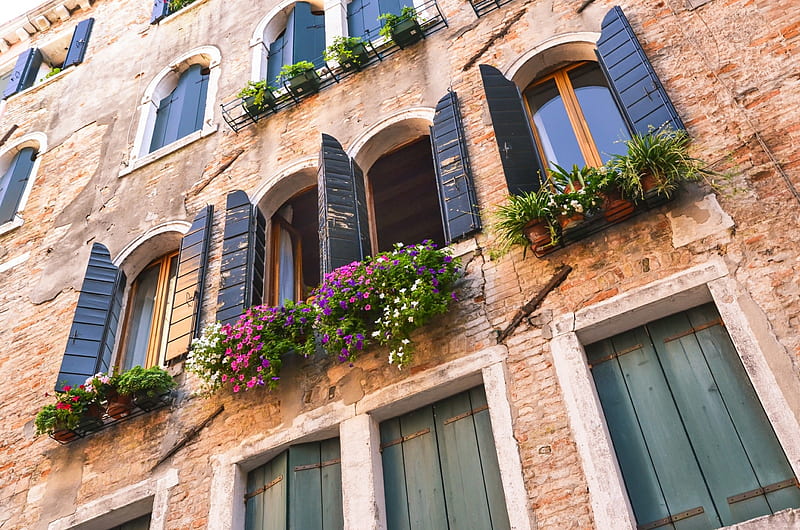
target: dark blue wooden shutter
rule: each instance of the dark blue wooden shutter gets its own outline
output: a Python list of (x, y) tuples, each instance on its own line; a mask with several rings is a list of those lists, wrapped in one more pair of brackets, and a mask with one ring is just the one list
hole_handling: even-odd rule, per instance
[(169, 0), (154, 0), (150, 23), (155, 24), (156, 23), (169, 14)]
[(9, 97), (33, 85), (36, 79), (37, 74), (42, 61), (42, 54), (38, 48), (30, 48), (21, 54), (18, 58), (7, 85), (3, 97), (5, 98)]
[(216, 319), (223, 323), (235, 322), (240, 315), (249, 308), (262, 303), (264, 283), (265, 235), (265, 218), (258, 208), (251, 204), (247, 194), (239, 189), (228, 194), (227, 199), (221, 263), (221, 274)]
[(283, 54), (286, 44), (284, 32), (278, 38), (269, 45), (269, 49), (267, 67), (267, 74), (266, 79), (269, 85), (276, 83), (276, 78), (279, 76), (281, 68), (283, 65)]
[(354, 37), (364, 37), (377, 38), (380, 25), (378, 18), (380, 12), (378, 0), (354, 0), (347, 4), (348, 22), (348, 35)]
[(61, 390), (65, 384), (72, 386), (83, 384), (86, 378), (98, 372), (109, 370), (111, 355), (120, 316), (123, 289), (125, 284), (125, 275), (113, 264), (108, 249), (100, 243), (93, 243), (89, 261), (74, 316), (56, 385), (56, 390)]
[(431, 130), (431, 140), (437, 178), (437, 184), (447, 245), (481, 229), (481, 224), (467, 152), (457, 95), (454, 91), (449, 91), (437, 104)]
[(621, 8), (617, 6), (609, 11), (602, 22), (601, 34), (596, 51), (602, 68), (606, 75), (613, 93), (627, 120), (633, 131), (639, 134), (647, 134), (653, 128), (657, 129), (667, 124), (674, 129), (685, 129), (680, 118), (645, 54)]
[(362, 259), (371, 253), (365, 191), (362, 172), (356, 163), (349, 158), (338, 141), (331, 136), (323, 134), (318, 173), (318, 195), (321, 272), (325, 274), (339, 267)]
[(295, 18), (296, 16), (295, 12), (296, 10), (294, 6), (288, 15), (285, 32), (284, 33), (284, 44), (282, 51), (281, 65), (290, 65), (297, 61), (294, 57), (293, 50), (296, 28)]
[(94, 18), (89, 18), (80, 22), (76, 27), (62, 68), (66, 68), (73, 65), (81, 63), (83, 61), (91, 32), (94, 22)]
[(509, 192), (514, 195), (538, 190), (543, 177), (546, 173), (535, 144), (530, 122), (522, 102), (518, 87), (511, 81), (505, 78), (500, 71), (489, 65), (481, 64), (479, 67), (491, 118)]
[(25, 190), (37, 153), (34, 148), (28, 147), (20, 150), (13, 159), (7, 171), (0, 179), (0, 224), (13, 220), (18, 209), (21, 198)]
[(213, 206), (209, 205), (198, 213), (186, 235), (182, 238), (178, 263), (175, 288), (166, 349), (165, 359), (169, 361), (186, 353), (192, 339), (200, 335), (202, 319), (201, 311), (211, 235), (211, 226), (213, 218)]
[(380, 14), (391, 13), (396, 15), (400, 15), (402, 8), (406, 6), (413, 7), (413, 2), (406, 0), (378, 0)]
[(313, 15), (311, 5), (306, 2), (296, 2), (294, 10), (294, 32), (291, 40), (293, 49), (293, 63), (300, 61), (308, 61), (314, 63), (316, 67), (321, 67), (323, 63), (323, 51), (325, 47), (325, 36), (324, 15)]

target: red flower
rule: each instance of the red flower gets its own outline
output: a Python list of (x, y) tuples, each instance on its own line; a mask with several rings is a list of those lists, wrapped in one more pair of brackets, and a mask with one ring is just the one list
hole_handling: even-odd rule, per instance
[(76, 402), (80, 400), (80, 396), (73, 396), (72, 399), (73, 402)]
[(64, 392), (68, 392), (70, 391), (72, 387), (68, 385), (66, 386), (64, 386), (63, 390)]
[(56, 404), (56, 408), (58, 409), (71, 410), (71, 405), (67, 403), (59, 402)]

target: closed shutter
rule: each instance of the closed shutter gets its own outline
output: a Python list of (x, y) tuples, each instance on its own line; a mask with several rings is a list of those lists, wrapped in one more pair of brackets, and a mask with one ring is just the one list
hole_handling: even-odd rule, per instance
[(288, 482), (287, 464), (288, 456), (287, 452), (283, 452), (266, 464), (248, 473), (247, 486), (247, 492), (245, 496), (245, 508), (246, 530), (287, 530), (287, 502)]
[(13, 220), (18, 210), (20, 201), (23, 195), (37, 155), (35, 148), (28, 147), (22, 149), (16, 154), (4, 175), (0, 179), (0, 224), (8, 222)]
[(169, 14), (169, 0), (154, 0), (150, 23), (155, 24), (156, 23)]
[(203, 67), (197, 63), (189, 67), (180, 77), (174, 90), (160, 101), (158, 105), (151, 143), (150, 152), (154, 151), (202, 128), (209, 75), (203, 73)]
[(459, 530), (493, 530), (508, 529), (509, 525), (484, 390), (479, 387), (382, 423), (380, 429), (388, 528), (429, 528)]
[(378, 19), (380, 14), (378, 0), (354, 0), (347, 4), (347, 8), (348, 32), (350, 37), (377, 38), (380, 26)]
[(122, 294), (125, 284), (125, 275), (112, 263), (110, 254), (106, 247), (99, 243), (94, 243), (91, 250), (89, 261), (74, 316), (55, 389), (60, 391), (64, 385), (76, 386), (84, 383), (87, 378), (101, 371), (108, 372), (116, 333), (120, 317)]
[(400, 15), (403, 7), (414, 7), (413, 1), (405, 0), (378, 0), (379, 6), (380, 14), (391, 13), (396, 15)]
[(335, 438), (320, 442), (297, 445), (290, 447), (288, 460), (290, 481), (289, 488), (289, 530), (334, 530), (343, 528), (342, 492), (341, 479), (340, 448), (339, 439)]
[(284, 49), (286, 46), (285, 33), (280, 35), (277, 39), (270, 44), (269, 49), (267, 68), (267, 75), (266, 79), (268, 84), (274, 84), (279, 76), (283, 64)]
[(640, 528), (655, 528), (679, 521), (679, 525), (714, 527), (733, 524), (790, 507), (800, 506), (800, 493), (793, 473), (714, 306), (706, 305), (641, 327), (587, 347), (587, 355), (628, 493)]
[(36, 79), (37, 74), (42, 61), (42, 56), (41, 51), (37, 48), (30, 48), (21, 54), (18, 58), (3, 95), (4, 99), (9, 97), (33, 85)]
[(466, 144), (456, 92), (448, 92), (437, 104), (431, 130), (431, 139), (446, 243), (450, 244), (480, 230), (481, 224), (467, 152)]
[(316, 67), (321, 67), (323, 63), (323, 52), (325, 48), (325, 37), (324, 14), (314, 15), (311, 6), (308, 2), (296, 2), (294, 10), (294, 30), (292, 40), (293, 53), (292, 62), (307, 61), (314, 63)]
[(538, 190), (543, 179), (546, 174), (534, 141), (530, 123), (522, 102), (518, 87), (511, 81), (505, 78), (500, 71), (489, 65), (482, 64), (479, 66), (487, 101), (509, 193), (520, 194)]
[(353, 262), (362, 260), (371, 253), (364, 182), (361, 170), (355, 162), (349, 158), (338, 141), (331, 136), (323, 134), (318, 175), (318, 194), (321, 274), (326, 274), (339, 267)]
[(251, 204), (245, 192), (237, 190), (229, 193), (227, 199), (221, 263), (221, 274), (216, 317), (221, 323), (233, 323), (249, 308), (262, 303), (264, 282), (265, 234), (265, 218), (258, 208)]
[(621, 8), (615, 5), (606, 15), (601, 26), (601, 36), (597, 43), (597, 55), (616, 99), (634, 132), (643, 135), (666, 124), (675, 129), (685, 129), (683, 124), (667, 94), (645, 54)]
[(208, 205), (196, 216), (187, 234), (182, 238), (178, 262), (175, 288), (166, 349), (165, 360), (169, 361), (182, 355), (187, 352), (192, 339), (199, 336), (202, 321), (201, 314), (201, 304), (203, 299), (205, 278), (209, 252), (213, 214), (213, 206)]
[(80, 22), (76, 27), (62, 68), (66, 68), (73, 65), (83, 62), (90, 35), (94, 22), (94, 18), (89, 18)]

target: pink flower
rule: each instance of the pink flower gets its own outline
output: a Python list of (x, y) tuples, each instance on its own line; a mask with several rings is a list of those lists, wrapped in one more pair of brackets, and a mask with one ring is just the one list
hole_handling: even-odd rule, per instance
[(371, 310), (371, 306), (370, 304), (366, 304), (364, 308), (367, 311)]

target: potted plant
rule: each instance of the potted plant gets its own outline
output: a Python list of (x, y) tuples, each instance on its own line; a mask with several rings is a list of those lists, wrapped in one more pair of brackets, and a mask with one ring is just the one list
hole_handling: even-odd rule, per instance
[(552, 194), (549, 186), (543, 186), (538, 190), (509, 196), (507, 202), (496, 209), (493, 230), (498, 237), (499, 244), (501, 251), (505, 251), (514, 246), (521, 246), (525, 248), (529, 245), (536, 252), (546, 247), (555, 246), (558, 242), (558, 234), (556, 229), (553, 209)]
[(382, 14), (377, 18), (384, 22), (379, 33), (386, 38), (396, 43), (400, 48), (404, 48), (413, 44), (425, 37), (418, 21), (418, 15), (414, 7), (404, 5), (399, 16), (393, 13), (386, 13)]
[(597, 169), (589, 166), (579, 167), (574, 164), (571, 170), (567, 170), (558, 165), (554, 165), (555, 169), (548, 169), (550, 181), (553, 188), (552, 207), (562, 229), (567, 230), (575, 228), (584, 222), (586, 216), (599, 212), (603, 202), (599, 192), (606, 186), (606, 180)]
[(336, 61), (345, 71), (358, 70), (368, 61), (368, 54), (366, 46), (361, 37), (335, 36), (332, 44), (325, 49), (324, 54), (325, 61)]
[(274, 108), (276, 100), (273, 91), (275, 88), (268, 84), (266, 80), (261, 80), (257, 81), (248, 81), (247, 85), (236, 95), (242, 99), (242, 105), (245, 110), (251, 117), (257, 115)]
[(80, 431), (88, 432), (99, 429), (102, 425), (102, 409), (98, 393), (84, 385), (77, 387), (65, 386), (62, 392), (57, 393), (56, 403), (45, 405), (37, 414), (35, 421), (36, 435), (47, 434), (60, 442), (65, 443), (78, 437)]
[(134, 367), (120, 374), (116, 384), (116, 388), (119, 394), (132, 396), (135, 404), (144, 410), (151, 410), (163, 402), (162, 397), (177, 385), (172, 376), (164, 370), (156, 366), (146, 369), (139, 366)]
[(196, 0), (169, 0), (169, 13), (173, 13), (189, 5)]
[[(688, 150), (690, 139), (686, 131), (663, 128), (644, 135), (636, 135), (626, 142), (627, 152), (621, 155), (615, 155), (608, 164), (610, 168), (618, 173), (620, 186), (624, 195), (633, 200), (646, 199), (657, 197), (670, 198), (683, 181), (707, 180), (719, 174), (707, 168), (706, 164), (700, 160), (689, 155)], [(715, 183), (710, 182), (713, 188)]]
[(284, 65), (277, 77), (278, 82), (283, 79), (287, 81), (289, 91), (296, 96), (301, 96), (316, 93), (319, 89), (321, 81), (313, 63), (309, 61), (300, 61), (290, 65)]
[(47, 79), (56, 75), (60, 73), (63, 70), (59, 67), (54, 67), (45, 75), (45, 79)]

